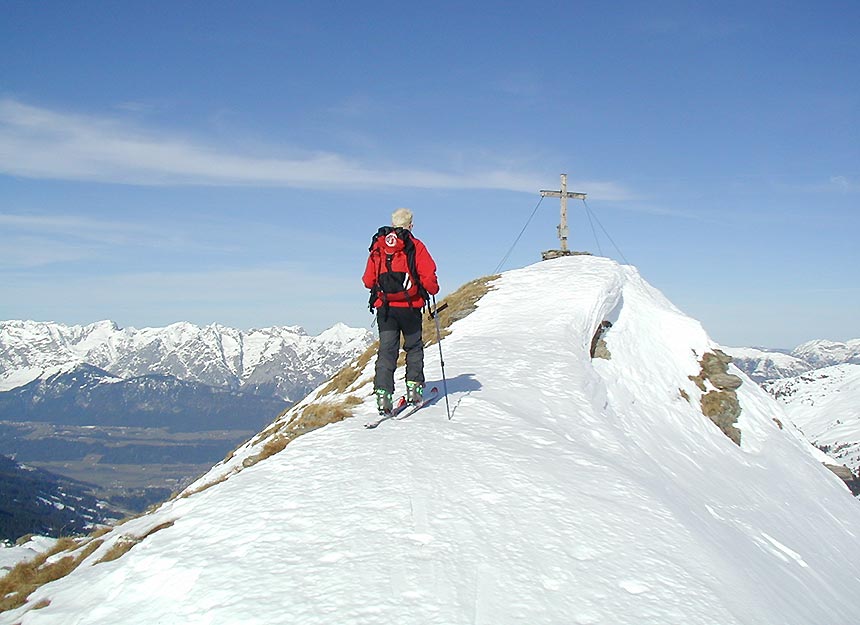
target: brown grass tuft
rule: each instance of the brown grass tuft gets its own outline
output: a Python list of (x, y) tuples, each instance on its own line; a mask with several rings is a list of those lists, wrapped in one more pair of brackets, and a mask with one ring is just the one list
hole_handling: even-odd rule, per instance
[(351, 407), (362, 403), (361, 399), (354, 395), (350, 395), (340, 403), (316, 403), (306, 406), (299, 417), (290, 423), (290, 429), (298, 434), (300, 434), (317, 429), (326, 425), (344, 420), (352, 415)]
[(262, 460), (282, 451), (285, 448), (289, 441), (285, 436), (278, 434), (266, 443), (258, 456), (258, 460)]
[(271, 438), (257, 455), (247, 458), (243, 463), (246, 468), (255, 464), (281, 451), (291, 442), (303, 434), (343, 420), (352, 416), (351, 407), (363, 403), (362, 399), (354, 395), (350, 395), (340, 402), (317, 402), (306, 405), (299, 414), (286, 424), (278, 424), (279, 431), (270, 433)]
[(377, 341), (331, 378), (326, 386), (320, 391), (319, 396), (324, 396), (334, 393), (343, 393), (358, 380), (361, 373), (377, 352), (378, 348), (378, 341)]
[(225, 481), (232, 475), (228, 473), (223, 475), (217, 479), (206, 483), (200, 486), (193, 490), (187, 490), (183, 492), (179, 495), (179, 498), (186, 498), (204, 491), (213, 486), (221, 483)]
[[(51, 550), (38, 555), (30, 561), (20, 563), (11, 569), (7, 575), (0, 579), (0, 612), (13, 609), (25, 604), (29, 596), (37, 589), (43, 585), (66, 576), (70, 573), (101, 544), (102, 540), (92, 540), (86, 543), (86, 547), (78, 552), (49, 563), (47, 561), (54, 556), (79, 546), (78, 542), (71, 538), (62, 538)], [(36, 607), (43, 607), (47, 605), (42, 601)]]
[(51, 554), (55, 554), (66, 551), (70, 551), (78, 547), (79, 543), (76, 539), (69, 537), (60, 537), (51, 550)]
[(252, 444), (257, 445), (273, 435), (282, 427), (282, 423), (277, 420), (264, 430), (253, 440)]
[(110, 533), (114, 528), (110, 526), (102, 526), (92, 532), (90, 535), (93, 538), (98, 538), (105, 535), (105, 534)]
[(145, 534), (141, 536), (137, 536), (123, 535), (119, 537), (105, 555), (96, 562), (96, 564), (113, 561), (123, 556), (135, 546), (150, 536), (159, 531), (173, 526), (174, 521), (167, 521), (152, 528)]
[(123, 535), (116, 540), (113, 545), (103, 557), (98, 560), (97, 564), (116, 560), (126, 553), (135, 545), (139, 542), (136, 538)]

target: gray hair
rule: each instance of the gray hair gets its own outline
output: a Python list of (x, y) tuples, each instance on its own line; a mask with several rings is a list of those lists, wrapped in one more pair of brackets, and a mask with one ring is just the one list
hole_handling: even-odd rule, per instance
[(413, 212), (407, 208), (397, 208), (392, 215), (392, 224), (394, 227), (407, 228), (411, 228), (413, 221)]

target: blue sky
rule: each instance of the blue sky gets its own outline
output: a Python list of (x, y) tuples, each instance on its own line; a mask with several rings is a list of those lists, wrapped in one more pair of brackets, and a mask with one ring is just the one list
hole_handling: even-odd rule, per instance
[[(360, 280), (370, 236), (399, 205), (415, 211), (415, 232), (435, 255), (444, 294), (497, 268), (538, 203), (540, 189), (558, 189), (561, 172), (569, 174), (569, 189), (588, 193), (588, 204), (570, 202), (571, 246), (634, 264), (649, 281), (724, 344), (790, 347), (814, 338), (860, 338), (860, 287), (857, 276), (860, 187), (860, 4), (854, 0), (805, 2), (475, 2), (471, 3), (335, 2), (39, 2), (2, 0), (0, 9), (0, 318), (86, 323), (109, 318), (124, 326), (158, 326), (181, 320), (239, 326), (302, 325), (313, 334), (340, 320), (356, 327), (372, 322)], [(523, 267), (557, 244), (558, 200), (545, 199), (502, 268)]]

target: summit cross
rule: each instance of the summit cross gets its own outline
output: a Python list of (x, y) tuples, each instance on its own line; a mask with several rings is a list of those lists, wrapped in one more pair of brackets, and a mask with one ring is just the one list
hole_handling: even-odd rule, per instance
[(567, 199), (579, 199), (586, 200), (587, 193), (567, 192), (567, 174), (562, 173), (561, 176), (561, 191), (540, 190), (541, 197), (556, 197), (560, 198), (561, 204), (561, 214), (560, 223), (558, 227), (558, 235), (561, 247), (559, 255), (569, 255), (567, 240), (569, 234), (569, 230), (567, 222)]

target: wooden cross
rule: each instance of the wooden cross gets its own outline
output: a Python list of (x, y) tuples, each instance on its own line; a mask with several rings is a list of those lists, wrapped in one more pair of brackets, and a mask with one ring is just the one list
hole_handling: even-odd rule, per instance
[(567, 174), (562, 173), (561, 176), (561, 191), (540, 190), (541, 197), (558, 197), (561, 201), (561, 216), (560, 223), (558, 227), (558, 235), (561, 246), (560, 255), (569, 255), (567, 240), (569, 233), (567, 221), (567, 198), (586, 200), (587, 193), (567, 192)]

